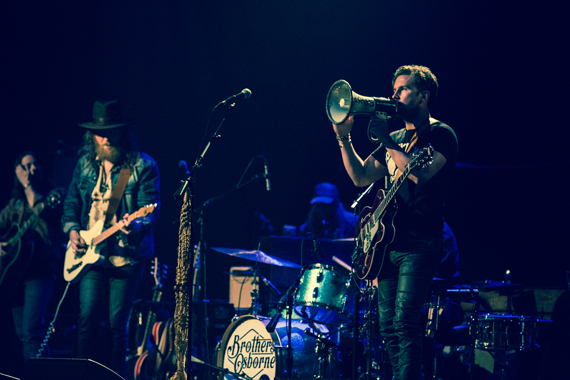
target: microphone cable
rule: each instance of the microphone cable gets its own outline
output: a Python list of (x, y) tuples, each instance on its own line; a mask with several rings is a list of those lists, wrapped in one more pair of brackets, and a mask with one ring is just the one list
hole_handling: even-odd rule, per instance
[(58, 304), (53, 318), (51, 322), (50, 323), (43, 341), (36, 355), (37, 358), (41, 357), (42, 354), (47, 344), (52, 333), (55, 331), (54, 326), (55, 323), (58, 315), (59, 314), (59, 310), (65, 297), (71, 282), (68, 282), (61, 298)]

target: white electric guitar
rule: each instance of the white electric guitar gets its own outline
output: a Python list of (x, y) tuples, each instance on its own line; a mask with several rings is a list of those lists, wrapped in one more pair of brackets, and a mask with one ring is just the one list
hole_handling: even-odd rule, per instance
[(99, 253), (104, 244), (105, 240), (120, 230), (121, 226), (130, 224), (134, 220), (145, 216), (153, 212), (157, 204), (143, 207), (128, 217), (126, 223), (118, 223), (111, 227), (103, 231), (104, 220), (99, 220), (90, 230), (83, 230), (79, 232), (80, 236), (85, 240), (87, 247), (84, 252), (78, 252), (74, 251), (70, 242), (68, 242), (67, 247), (64, 264), (64, 279), (69, 282), (76, 282), (80, 280), (82, 276), (86, 273), (91, 266), (101, 264), (106, 258)]

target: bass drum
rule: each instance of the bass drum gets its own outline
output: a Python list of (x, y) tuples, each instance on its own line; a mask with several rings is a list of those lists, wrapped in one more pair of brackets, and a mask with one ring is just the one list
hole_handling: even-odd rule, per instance
[(273, 333), (269, 333), (266, 328), (270, 319), (263, 317), (256, 317), (252, 315), (244, 315), (232, 322), (226, 331), (217, 349), (217, 366), (232, 373), (220, 374), (219, 379), (232, 380), (242, 380), (233, 374), (243, 374), (255, 380), (274, 380), (275, 378), (294, 377), (313, 378), (317, 377), (326, 378), (337, 378), (338, 372), (338, 353), (336, 349), (339, 339), (325, 340), (327, 344), (317, 351), (317, 339), (314, 335), (324, 335), (328, 332), (325, 326), (315, 325), (319, 330), (313, 328), (299, 319), (292, 319), (291, 328), (292, 354), (292, 376), (287, 376), (288, 342), (287, 329), (288, 321), (285, 316), (281, 316)]
[[(266, 330), (267, 319), (263, 317), (263, 321), (252, 315), (244, 315), (232, 322), (226, 330), (218, 347), (217, 358), (217, 366), (235, 374), (244, 374), (253, 379), (272, 380), (277, 376), (277, 363), (275, 349), (274, 350), (275, 343), (278, 339), (275, 333), (271, 334)], [(242, 378), (235, 376), (229, 373), (218, 376), (219, 379), (234, 380), (241, 380)]]

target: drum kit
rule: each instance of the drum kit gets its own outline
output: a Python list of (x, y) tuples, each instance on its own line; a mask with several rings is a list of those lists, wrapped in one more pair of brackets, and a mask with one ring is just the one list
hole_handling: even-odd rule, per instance
[[(378, 330), (375, 288), (372, 281), (361, 282), (351, 275), (351, 266), (336, 258), (332, 258), (339, 265), (310, 264), (303, 267), (299, 264), (269, 255), (259, 250), (251, 251), (229, 248), (211, 248), (226, 255), (269, 265), (296, 269), (300, 271), (296, 280), (281, 297), (277, 307), (269, 316), (258, 315), (261, 309), (258, 290), (252, 291), (252, 306), (247, 314), (236, 315), (216, 347), (216, 363), (205, 363), (193, 357), (193, 361), (199, 362), (215, 369), (219, 380), (249, 379), (271, 380), (291, 377), (309, 379), (391, 379), (391, 369)], [(446, 281), (433, 280), (436, 285), (424, 307), (426, 324), (425, 338), (433, 340), (435, 346), (462, 346), (468, 358), (461, 363), (468, 373), (472, 372), (476, 349), (489, 352), (495, 360), (495, 373), (504, 374), (512, 355), (538, 348), (538, 319), (511, 314), (511, 296), (523, 289), (520, 285), (487, 281), (469, 286), (457, 285), (447, 290)], [(497, 290), (508, 297), (507, 314), (479, 314), (479, 307), (489, 306), (479, 294)], [(460, 319), (449, 325), (446, 315), (452, 308), (450, 298), (466, 295), (474, 300), (472, 310), (460, 310)], [(433, 358), (433, 379), (441, 379), (435, 352)], [(449, 330), (446, 338), (438, 333), (445, 328)], [(265, 284), (274, 287), (269, 280), (262, 276)], [(452, 341), (444, 342), (449, 336)]]

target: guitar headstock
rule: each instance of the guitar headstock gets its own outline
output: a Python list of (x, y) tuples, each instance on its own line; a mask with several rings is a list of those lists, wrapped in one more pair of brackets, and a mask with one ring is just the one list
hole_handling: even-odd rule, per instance
[(421, 149), (418, 153), (414, 155), (415, 157), (412, 162), (414, 167), (419, 166), (423, 168), (427, 167), (433, 163), (433, 156), (434, 150), (432, 146), (430, 145)]
[(151, 270), (152, 268), (152, 273), (155, 283), (156, 286), (162, 286), (162, 282), (166, 277), (167, 270), (168, 266), (164, 264), (160, 264), (157, 257), (155, 257), (152, 263)]
[(53, 190), (47, 195), (46, 200), (43, 204), (47, 207), (54, 208), (60, 204), (62, 203), (63, 193), (64, 195), (64, 189), (62, 188), (58, 188)]
[(146, 216), (154, 211), (158, 206), (156, 203), (155, 204), (147, 205), (140, 208), (134, 215), (136, 218)]

